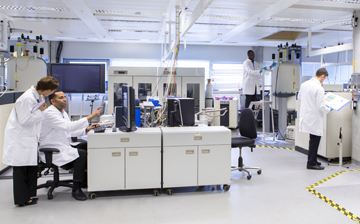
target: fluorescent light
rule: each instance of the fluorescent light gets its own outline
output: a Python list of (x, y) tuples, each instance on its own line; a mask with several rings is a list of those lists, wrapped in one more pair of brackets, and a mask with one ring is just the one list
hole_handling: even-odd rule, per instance
[(35, 7), (27, 6), (29, 7), (15, 6), (0, 6), (0, 9), (7, 10), (21, 10), (38, 11), (50, 11), (65, 12), (69, 12), (69, 10), (65, 8), (61, 8), (47, 7)]
[(163, 14), (164, 13), (156, 12), (147, 12), (131, 11), (127, 11), (109, 10), (94, 10), (94, 15), (107, 15), (111, 16), (119, 14), (124, 15), (145, 15), (162, 16)]
[(159, 31), (143, 30), (131, 30), (115, 29), (109, 29), (108, 32), (129, 32), (144, 33), (158, 33)]
[(77, 40), (75, 39), (82, 40), (97, 40), (100, 38), (90, 38), (76, 37), (55, 37), (56, 39), (60, 39), (73, 40)]
[(358, 4), (360, 4), (360, 2), (357, 0), (311, 0), (314, 1), (328, 2), (343, 3)]
[(244, 16), (232, 15), (225, 15), (209, 14), (201, 14), (201, 17), (219, 18), (228, 19), (237, 19), (244, 20), (249, 18), (248, 16)]
[(138, 20), (125, 20), (109, 19), (101, 19), (101, 21), (108, 22), (117, 22), (132, 23), (161, 23), (161, 21), (154, 21)]
[(308, 19), (304, 19), (288, 18), (275, 17), (271, 17), (267, 19), (269, 20), (276, 21), (293, 22), (298, 22), (315, 23), (324, 23), (327, 21), (323, 20), (318, 20)]
[(212, 33), (198, 32), (188, 32), (185, 34), (189, 35), (187, 34), (194, 35), (222, 35), (222, 33)]

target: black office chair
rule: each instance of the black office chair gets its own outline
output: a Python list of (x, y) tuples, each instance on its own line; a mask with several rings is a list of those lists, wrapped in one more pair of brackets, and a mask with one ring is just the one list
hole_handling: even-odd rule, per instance
[(44, 188), (50, 188), (48, 191), (47, 195), (49, 200), (53, 199), (53, 195), (52, 194), (55, 188), (62, 186), (73, 188), (73, 184), (69, 184), (74, 181), (72, 180), (64, 180), (60, 181), (59, 178), (59, 170), (58, 166), (57, 166), (52, 163), (53, 153), (57, 153), (61, 151), (55, 148), (42, 148), (38, 150), (45, 153), (45, 159), (46, 163), (40, 162), (38, 166), (39, 168), (38, 177), (42, 176), (41, 172), (45, 169), (47, 168), (47, 171), (44, 172), (44, 176), (45, 175), (49, 174), (49, 170), (52, 169), (54, 173), (53, 174), (53, 180), (49, 180), (45, 183), (37, 186), (37, 189)]
[(239, 127), (240, 137), (233, 137), (231, 141), (231, 147), (234, 148), (239, 148), (239, 151), (238, 166), (231, 166), (231, 171), (237, 170), (241, 171), (245, 171), (248, 174), (247, 179), (250, 180), (252, 176), (251, 177), (251, 173), (246, 169), (258, 169), (257, 173), (261, 175), (261, 168), (259, 167), (248, 167), (244, 166), (243, 161), (243, 159), (241, 153), (242, 147), (250, 147), (252, 152), (254, 147), (256, 147), (255, 142), (256, 137), (257, 139), (256, 122), (252, 110), (248, 108), (247, 108), (243, 110), (242, 111), (240, 115)]

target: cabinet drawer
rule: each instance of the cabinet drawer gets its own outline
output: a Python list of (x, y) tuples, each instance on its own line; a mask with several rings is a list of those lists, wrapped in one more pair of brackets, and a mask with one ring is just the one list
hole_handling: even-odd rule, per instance
[(152, 147), (161, 146), (161, 133), (160, 128), (139, 128), (133, 132), (120, 132), (122, 131), (112, 132), (107, 130), (105, 133), (88, 133), (88, 148), (102, 148), (107, 147), (105, 148), (124, 147)]

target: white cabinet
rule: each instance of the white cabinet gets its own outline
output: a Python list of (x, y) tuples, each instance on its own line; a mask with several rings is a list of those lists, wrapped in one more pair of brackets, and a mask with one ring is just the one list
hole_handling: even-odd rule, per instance
[(116, 190), (120, 190), (125, 189), (125, 177), (124, 179), (125, 159), (124, 148), (88, 148), (88, 191), (99, 191)]
[(187, 186), (196, 186), (213, 185), (230, 184), (231, 168), (231, 131), (224, 127), (210, 127), (205, 126), (201, 127), (172, 127), (162, 128), (163, 134), (163, 188)]
[(152, 189), (161, 188), (161, 132), (160, 128), (139, 128), (134, 132), (111, 132), (111, 130), (106, 130), (105, 133), (94, 133), (92, 130), (88, 135), (88, 191), (94, 191), (119, 190), (128, 189), (145, 189), (150, 188)]

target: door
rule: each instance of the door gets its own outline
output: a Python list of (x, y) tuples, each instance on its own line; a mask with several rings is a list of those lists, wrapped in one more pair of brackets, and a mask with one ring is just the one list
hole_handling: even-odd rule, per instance
[(125, 188), (128, 189), (142, 189), (151, 188), (155, 189), (157, 188), (161, 188), (161, 146), (157, 147), (135, 148), (125, 148), (126, 155)]
[(205, 98), (204, 81), (204, 77), (182, 77), (182, 84), (181, 82), (182, 88), (181, 92), (183, 98), (194, 98), (195, 100), (195, 111), (196, 113), (205, 108)]
[(218, 145), (216, 146), (198, 146), (198, 185), (200, 186), (209, 185), (213, 185), (230, 184), (231, 170), (231, 145)]
[(146, 97), (148, 96), (152, 97), (157, 96), (156, 86), (157, 82), (157, 77), (155, 76), (134, 76), (133, 80), (134, 82), (134, 86), (133, 86), (135, 90), (135, 98), (139, 99), (141, 102), (146, 101)]
[(197, 186), (197, 146), (172, 146), (170, 147), (164, 147), (163, 160), (163, 187), (166, 188), (172, 187)]
[(109, 75), (108, 82), (108, 109), (107, 114), (111, 114), (114, 113), (114, 108), (115, 106), (120, 104), (121, 102), (122, 94), (121, 87), (124, 85), (132, 86), (133, 85), (132, 78), (131, 76), (119, 75)]
[(124, 179), (124, 170), (125, 166), (124, 161), (124, 148), (88, 148), (88, 191), (101, 191), (118, 190), (125, 189)]

